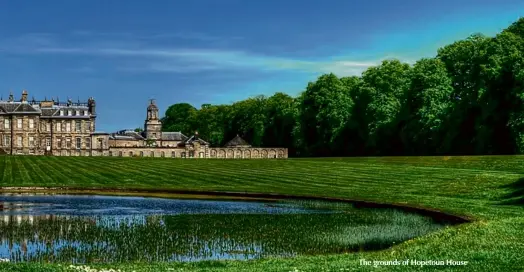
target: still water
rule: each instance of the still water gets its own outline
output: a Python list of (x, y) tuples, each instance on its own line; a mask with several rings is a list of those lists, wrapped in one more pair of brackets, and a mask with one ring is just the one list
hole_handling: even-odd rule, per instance
[(136, 197), (69, 195), (0, 195), (0, 259), (5, 258), (12, 262), (29, 261), (62, 262), (70, 263), (151, 261), (186, 261), (261, 258), (271, 256), (295, 256), (301, 254), (317, 254), (379, 249), (438, 229), (443, 226), (427, 218), (392, 210), (369, 210), (355, 209), (349, 206), (333, 206), (303, 202), (267, 202), (171, 199)]

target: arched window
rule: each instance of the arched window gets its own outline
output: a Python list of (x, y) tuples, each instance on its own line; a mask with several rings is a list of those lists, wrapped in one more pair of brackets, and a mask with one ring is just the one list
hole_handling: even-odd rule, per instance
[(176, 157), (176, 152), (174, 151), (171, 152), (171, 157), (174, 158)]
[(129, 153), (130, 158), (131, 157), (133, 157), (133, 152), (131, 150)]

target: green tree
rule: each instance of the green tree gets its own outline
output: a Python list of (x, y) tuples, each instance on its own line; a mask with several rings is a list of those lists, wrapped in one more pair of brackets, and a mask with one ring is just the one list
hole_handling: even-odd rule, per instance
[(165, 116), (162, 120), (162, 127), (163, 131), (179, 131), (187, 135), (193, 134), (195, 124), (191, 123), (194, 119), (194, 115), (197, 113), (197, 109), (191, 105), (187, 103), (178, 103), (170, 106), (166, 111)]
[(271, 147), (285, 146), (293, 148), (293, 130), (295, 123), (295, 113), (296, 107), (294, 98), (284, 93), (276, 93), (266, 100), (265, 119), (264, 130), (262, 142), (262, 146)]
[(362, 80), (362, 88), (361, 92), (367, 93), (371, 98), (366, 110), (366, 115), (369, 116), (368, 131), (369, 135), (368, 142), (369, 147), (377, 154), (401, 154), (403, 151), (402, 142), (399, 136), (400, 127), (404, 125), (399, 122), (399, 114), (404, 101), (405, 95), (410, 83), (410, 66), (397, 60), (387, 60), (382, 62), (379, 66), (370, 68), (363, 73)]
[(280, 92), (268, 97), (260, 96), (239, 101), (230, 105), (215, 105), (205, 104), (198, 110), (186, 103), (172, 105), (167, 111), (164, 120), (164, 131), (180, 131), (189, 134), (196, 130), (214, 145), (222, 145), (227, 141), (239, 134), (255, 146), (284, 146), (302, 156), (392, 155), (413, 154), (421, 155), (438, 154), (511, 154), (524, 152), (524, 52), (524, 19), (520, 19), (495, 37), (489, 38), (478, 34), (439, 49), (436, 58), (421, 59), (412, 66), (397, 60), (388, 60), (365, 71), (361, 77), (356, 76), (339, 78), (332, 74), (321, 75), (315, 82), (308, 83), (306, 89), (295, 98)]
[(199, 131), (199, 135), (207, 141), (213, 146), (221, 146), (229, 139), (225, 139), (226, 129), (228, 125), (228, 117), (231, 106), (227, 105), (216, 105), (204, 104), (198, 112), (194, 116), (193, 120), (191, 122), (195, 124), (195, 129)]
[(264, 96), (256, 96), (258, 97), (249, 98), (245, 100), (234, 103), (231, 107), (228, 118), (229, 124), (225, 134), (226, 139), (231, 139), (237, 135), (241, 135), (245, 140), (249, 142), (254, 146), (261, 146), (265, 128), (266, 118), (265, 112), (266, 108), (266, 102), (267, 98)]
[(486, 90), (480, 95), (479, 100), (482, 111), (482, 127), (478, 129), (479, 145), (488, 146), (482, 154), (509, 154), (522, 153), (524, 149), (524, 109), (523, 105), (524, 101), (524, 55), (524, 42), (522, 29), (523, 21), (522, 19), (489, 41), (487, 48), (487, 62), (482, 68), (482, 77), (485, 81)]
[(411, 82), (406, 94), (405, 102), (402, 108), (401, 119), (404, 123), (401, 134), (403, 138), (405, 153), (423, 155), (436, 153), (442, 143), (444, 125), (447, 121), (447, 117), (453, 105), (452, 93), (453, 93), (452, 81), (448, 75), (444, 63), (438, 59), (422, 59), (415, 64), (411, 72)]
[(484, 78), (482, 76), (483, 65), (485, 65), (487, 56), (486, 48), (489, 38), (477, 34), (472, 36), (465, 40), (456, 42), (439, 50), (437, 56), (445, 65), (452, 82), (454, 90), (452, 96), (455, 99), (453, 109), (450, 113), (450, 122), (446, 124), (446, 134), (443, 148), (443, 152), (454, 154), (482, 154), (483, 142), (477, 137), (478, 129), (483, 126), (481, 117), (482, 109), (479, 103), (479, 98), (486, 89)]
[(337, 141), (344, 130), (347, 121), (350, 117), (351, 110), (353, 102), (345, 85), (342, 81), (333, 74), (327, 74), (319, 77), (316, 82), (309, 82), (306, 90), (300, 98), (301, 106), (298, 112), (299, 131), (298, 132), (299, 141), (306, 154), (317, 156), (330, 156), (333, 150), (333, 143)]

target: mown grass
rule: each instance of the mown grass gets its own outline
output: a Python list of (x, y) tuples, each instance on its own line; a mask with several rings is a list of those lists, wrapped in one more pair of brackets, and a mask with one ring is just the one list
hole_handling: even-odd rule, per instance
[[(7, 157), (0, 157), (0, 173), (2, 186), (54, 186), (144, 189), (173, 189), (275, 193), (335, 197), (419, 206), (476, 218), (475, 222), (440, 230), (431, 234), (410, 240), (383, 251), (267, 259), (252, 261), (213, 261), (193, 263), (136, 263), (104, 265), (90, 265), (98, 268), (119, 268), (125, 271), (190, 271), (294, 271), (339, 271), (343, 270), (366, 271), (460, 270), (469, 271), (520, 271), (524, 266), (524, 230), (523, 190), (524, 184), (524, 156), (427, 157), (344, 158), (326, 159), (249, 160), (185, 160), (154, 158), (43, 157)], [(377, 268), (360, 265), (360, 259), (373, 260), (446, 260), (450, 259), (470, 262), (465, 266), (381, 266)], [(17, 265), (1, 263), (0, 268), (6, 271), (59, 271), (65, 268), (56, 264), (33, 264)]]

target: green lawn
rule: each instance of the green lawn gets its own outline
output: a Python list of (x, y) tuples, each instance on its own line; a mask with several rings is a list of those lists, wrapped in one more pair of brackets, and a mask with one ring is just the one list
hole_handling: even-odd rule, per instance
[[(15, 157), (0, 157), (1, 186), (99, 187), (104, 188), (153, 189), (174, 189), (253, 192), (324, 196), (402, 204), (429, 208), (476, 218), (475, 222), (446, 228), (425, 236), (414, 239), (382, 251), (318, 256), (307, 256), (290, 259), (270, 259), (244, 262), (240, 261), (217, 262), (103, 265), (89, 265), (100, 269), (104, 267), (132, 271), (348, 271), (400, 271), (429, 270), (500, 271), (519, 271), (524, 269), (524, 167), (524, 156), (430, 157), (401, 157), (365, 158), (262, 160), (194, 160), (150, 158), (56, 157)], [(469, 261), (466, 266), (382, 266), (378, 268), (360, 265), (360, 259), (384, 261), (397, 260)], [(44, 264), (15, 265), (0, 263), (0, 270), (11, 271), (59, 271), (68, 265)]]

